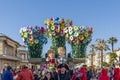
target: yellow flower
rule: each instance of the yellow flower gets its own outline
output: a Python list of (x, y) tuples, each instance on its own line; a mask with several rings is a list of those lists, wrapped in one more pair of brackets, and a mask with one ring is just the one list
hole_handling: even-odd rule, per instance
[(60, 30), (64, 30), (64, 26), (59, 27), (62, 29)]
[(45, 19), (45, 24), (49, 25), (50, 21), (47, 19), (46, 21)]
[(79, 37), (80, 41), (84, 40), (84, 36), (82, 35)]
[(49, 32), (48, 35), (50, 37), (53, 35)]
[(28, 37), (28, 33), (26, 31), (24, 34), (24, 38), (27, 38)]
[(55, 26), (51, 26), (51, 30), (55, 30)]
[(86, 37), (88, 37), (88, 32), (85, 32), (84, 35)]
[(66, 34), (65, 37), (68, 38), (68, 34)]
[(74, 26), (74, 30), (77, 31), (78, 30), (78, 26)]
[(54, 21), (50, 21), (50, 24), (53, 25), (54, 25)]
[(29, 41), (30, 45), (34, 44), (33, 40), (31, 40)]

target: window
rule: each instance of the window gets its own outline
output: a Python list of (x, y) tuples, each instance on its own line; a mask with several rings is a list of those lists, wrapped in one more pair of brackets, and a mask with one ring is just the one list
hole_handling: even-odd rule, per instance
[(5, 52), (4, 54), (7, 54), (8, 47), (6, 45), (5, 49), (4, 53)]

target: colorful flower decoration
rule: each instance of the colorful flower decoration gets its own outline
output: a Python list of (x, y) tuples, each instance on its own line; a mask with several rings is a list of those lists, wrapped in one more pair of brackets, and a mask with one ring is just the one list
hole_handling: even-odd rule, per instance
[(45, 33), (45, 28), (43, 27), (37, 27), (39, 26), (34, 27), (34, 28), (30, 26), (31, 27), (24, 27), (20, 29), (20, 33), (22, 38), (25, 45), (28, 45), (29, 52), (31, 57), (41, 57), (42, 49), (44, 48), (42, 48), (45, 43), (46, 45), (47, 41), (47, 35), (43, 34)]
[(72, 21), (68, 19), (66, 21), (63, 19), (61, 19), (57, 17), (58, 18), (53, 19), (55, 18), (47, 19), (46, 19), (45, 23), (47, 30), (48, 31), (46, 31), (48, 36), (50, 37), (57, 36), (62, 36), (60, 35), (65, 36), (64, 32), (63, 32), (66, 27), (71, 26), (72, 26)]
[[(30, 44), (28, 43), (37, 44), (41, 44), (42, 45), (47, 43), (47, 37), (44, 33), (44, 29), (45, 31), (44, 27), (40, 27), (42, 28), (36, 26), (35, 28), (31, 27), (24, 27), (20, 29), (20, 33), (23, 39), (23, 42), (26, 41), (28, 46)], [(42, 41), (42, 43), (39, 42)], [(32, 33), (32, 34), (31, 35), (31, 33)]]
[(71, 27), (66, 27), (64, 30), (64, 31), (66, 38), (68, 41), (71, 40), (73, 41), (73, 43), (77, 41), (74, 40), (78, 39), (76, 40), (80, 40), (78, 41), (76, 42), (83, 43), (83, 42), (85, 39), (87, 43), (90, 43), (90, 41), (92, 37), (93, 29), (88, 27), (87, 28), (85, 27), (81, 27), (75, 26), (73, 27), (69, 26)]
[(84, 57), (85, 55), (86, 48), (89, 43), (90, 43), (92, 39), (93, 29), (88, 27), (84, 27), (72, 26), (74, 27), (68, 26), (70, 27), (66, 27), (64, 30), (65, 35), (66, 39), (71, 46), (72, 48), (72, 52), (74, 57)]

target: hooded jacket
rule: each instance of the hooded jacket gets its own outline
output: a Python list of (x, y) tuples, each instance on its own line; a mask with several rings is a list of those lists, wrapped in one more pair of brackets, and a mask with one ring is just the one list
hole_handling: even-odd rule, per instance
[(18, 76), (16, 80), (34, 80), (34, 78), (32, 72), (27, 68), (23, 69), (18, 75)]
[(108, 70), (104, 69), (102, 69), (99, 79), (100, 80), (110, 80), (109, 76), (108, 75)]
[(119, 68), (115, 68), (114, 71), (113, 79), (116, 80), (120, 80), (120, 72)]
[(3, 72), (2, 76), (2, 80), (13, 80), (12, 72), (10, 71), (11, 67), (9, 65), (6, 70), (6, 71)]

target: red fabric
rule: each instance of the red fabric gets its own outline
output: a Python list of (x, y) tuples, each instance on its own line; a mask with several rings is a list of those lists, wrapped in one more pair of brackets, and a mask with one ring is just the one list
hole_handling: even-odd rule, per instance
[(81, 67), (80, 72), (84, 74), (83, 75), (80, 79), (81, 80), (87, 80), (86, 69), (87, 68), (82, 68)]
[(55, 64), (55, 59), (50, 59), (48, 62), (48, 64)]
[(110, 79), (108, 75), (108, 70), (104, 69), (102, 69), (100, 76), (100, 78), (98, 79), (103, 80), (110, 80)]
[(14, 76), (16, 76), (16, 73), (14, 72), (11, 74)]
[(62, 73), (61, 72), (61, 70), (58, 70), (58, 74)]
[[(86, 69), (84, 68), (82, 68), (78, 71), (81, 73), (83, 73), (83, 76), (78, 80), (87, 80)], [(72, 80), (75, 80), (76, 76), (76, 72), (75, 72), (72, 77)]]
[(115, 68), (114, 71), (114, 77), (113, 75), (114, 80), (120, 80), (120, 72), (119, 68)]
[(23, 69), (18, 75), (17, 79), (15, 80), (34, 80), (34, 78), (32, 72), (27, 68), (25, 69)]
[(76, 72), (75, 71), (72, 77), (72, 80), (75, 80), (76, 76)]

